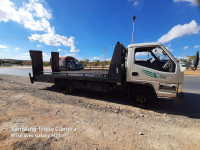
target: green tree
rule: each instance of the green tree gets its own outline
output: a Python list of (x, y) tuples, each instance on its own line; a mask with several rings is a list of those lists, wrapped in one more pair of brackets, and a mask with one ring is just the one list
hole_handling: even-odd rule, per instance
[(89, 62), (89, 61), (86, 57), (86, 59), (80, 61), (80, 62), (83, 66), (87, 66)]
[(96, 66), (100, 65), (100, 61), (99, 60), (95, 60), (94, 62), (93, 60), (93, 65)]
[(45, 67), (49, 66), (51, 64), (48, 62), (44, 62), (43, 65)]

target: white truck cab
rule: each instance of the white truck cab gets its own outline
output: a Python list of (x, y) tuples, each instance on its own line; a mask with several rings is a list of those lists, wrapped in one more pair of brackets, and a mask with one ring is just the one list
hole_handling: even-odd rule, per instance
[(177, 94), (182, 92), (182, 85), (184, 78), (184, 72), (182, 71), (178, 62), (175, 58), (162, 44), (158, 43), (141, 43), (139, 44), (130, 44), (128, 47), (128, 53), (126, 61), (126, 72), (127, 70), (126, 78), (127, 82), (146, 84), (151, 85), (154, 89), (157, 97), (160, 98), (176, 98)]

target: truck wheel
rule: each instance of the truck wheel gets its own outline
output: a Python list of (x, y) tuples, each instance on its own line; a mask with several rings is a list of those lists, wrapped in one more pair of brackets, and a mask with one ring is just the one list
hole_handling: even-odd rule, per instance
[(55, 86), (57, 90), (61, 91), (65, 90), (65, 86), (61, 80), (56, 80), (55, 82)]
[(69, 81), (65, 82), (65, 93), (67, 94), (71, 94), (74, 90), (73, 82)]
[(74, 88), (72, 86), (68, 85), (66, 85), (65, 92), (67, 94), (71, 94), (74, 90)]
[(138, 86), (140, 87), (136, 87), (132, 89), (133, 94), (132, 95), (133, 100), (138, 104), (141, 106), (148, 106), (154, 99), (155, 101), (155, 95), (152, 89), (147, 87), (142, 87)]

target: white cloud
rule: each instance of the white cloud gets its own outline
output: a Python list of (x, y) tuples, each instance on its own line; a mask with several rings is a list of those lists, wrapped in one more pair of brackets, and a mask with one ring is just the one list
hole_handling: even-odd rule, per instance
[(17, 50), (18, 52), (20, 48), (17, 47), (13, 50), (17, 52)]
[(128, 2), (133, 4), (133, 6), (138, 7), (136, 6), (141, 6), (142, 2), (141, 0), (128, 0)]
[(200, 46), (200, 45), (196, 45), (196, 46), (193, 47), (195, 48), (199, 48)]
[(38, 48), (43, 46), (41, 45), (37, 45)]
[(57, 34), (53, 33), (54, 34), (48, 33), (46, 34), (41, 34), (43, 35), (37, 34), (32, 34), (30, 38), (29, 36), (30, 41), (31, 39), (36, 40), (37, 40), (37, 41), (45, 43), (46, 45), (61, 46), (61, 44), (65, 46), (71, 47), (70, 53), (71, 52), (79, 52), (79, 51), (74, 44), (74, 39), (76, 38), (72, 37), (68, 38), (65, 36), (61, 36)]
[(42, 55), (45, 56), (49, 56), (49, 55), (43, 52)]
[(197, 5), (195, 6), (199, 5), (200, 1), (199, 3), (199, 0), (172, 0), (175, 2), (188, 2), (192, 5)]
[(34, 16), (36, 16), (42, 18), (51, 19), (52, 15), (50, 10), (48, 10), (45, 8), (44, 7), (41, 3), (36, 3), (40, 1), (38, 0), (30, 0), (28, 4), (26, 4), (26, 7), (28, 11), (33, 12), (34, 12)]
[(8, 48), (6, 46), (2, 45), (0, 45), (0, 49), (3, 49)]
[(75, 56), (77, 54), (73, 53), (66, 53), (66, 56)]
[(6, 50), (4, 51), (9, 52), (11, 50)]
[(109, 59), (106, 59), (106, 61), (111, 61), (111, 58), (107, 58)]
[(173, 52), (173, 49), (171, 49), (171, 44), (168, 44), (166, 47), (167, 50), (171, 52)]
[(189, 48), (189, 46), (185, 46), (183, 49), (185, 50)]
[(191, 22), (187, 24), (181, 25), (180, 24), (173, 27), (168, 33), (164, 35), (160, 38), (158, 40), (159, 43), (165, 43), (170, 41), (176, 38), (183, 37), (185, 35), (197, 34), (199, 32), (200, 28), (200, 26), (198, 26), (195, 20), (192, 20)]
[(100, 60), (100, 57), (93, 57), (91, 58), (90, 59), (90, 60), (95, 61), (96, 60)]
[(134, 6), (138, 6), (139, 4), (140, 3), (136, 0), (133, 4)]
[(64, 46), (71, 47), (71, 52), (77, 52), (80, 50), (76, 49), (74, 40), (75, 38), (71, 36), (72, 37), (67, 38), (66, 36), (62, 36), (55, 33), (55, 31), (54, 27), (50, 24), (49, 20), (52, 19), (52, 14), (50, 10), (44, 7), (44, 0), (31, 0), (27, 3), (23, 3), (22, 7), (17, 7), (14, 3), (9, 0), (0, 0), (0, 21), (6, 22), (11, 21), (13, 21), (22, 25), (26, 28), (35, 31), (41, 31), (45, 33), (43, 34), (33, 34), (28, 38), (30, 39), (37, 40), (44, 43), (48, 45), (56, 46), (60, 46), (61, 44)]
[[(51, 18), (51, 16), (49, 10), (45, 9), (41, 3), (38, 2), (41, 0), (29, 0), (29, 3), (25, 4), (24, 3), (21, 7), (17, 8), (14, 3), (9, 0), (1, 0), (0, 3), (0, 21), (8, 22), (9, 21), (13, 21), (23, 25), (26, 28), (36, 31), (42, 31), (49, 32), (54, 30), (54, 28), (50, 26), (50, 24), (48, 20), (46, 20)], [(36, 7), (36, 6), (40, 6), (41, 7)]]
[(58, 49), (59, 52), (61, 52), (61, 51), (65, 53), (64, 55), (67, 56), (75, 56), (77, 54), (75, 53), (68, 53), (67, 50)]

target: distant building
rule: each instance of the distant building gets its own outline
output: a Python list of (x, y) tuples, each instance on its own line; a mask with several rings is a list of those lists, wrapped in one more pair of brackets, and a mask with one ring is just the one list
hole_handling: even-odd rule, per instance
[(10, 66), (10, 63), (4, 63), (3, 66)]

